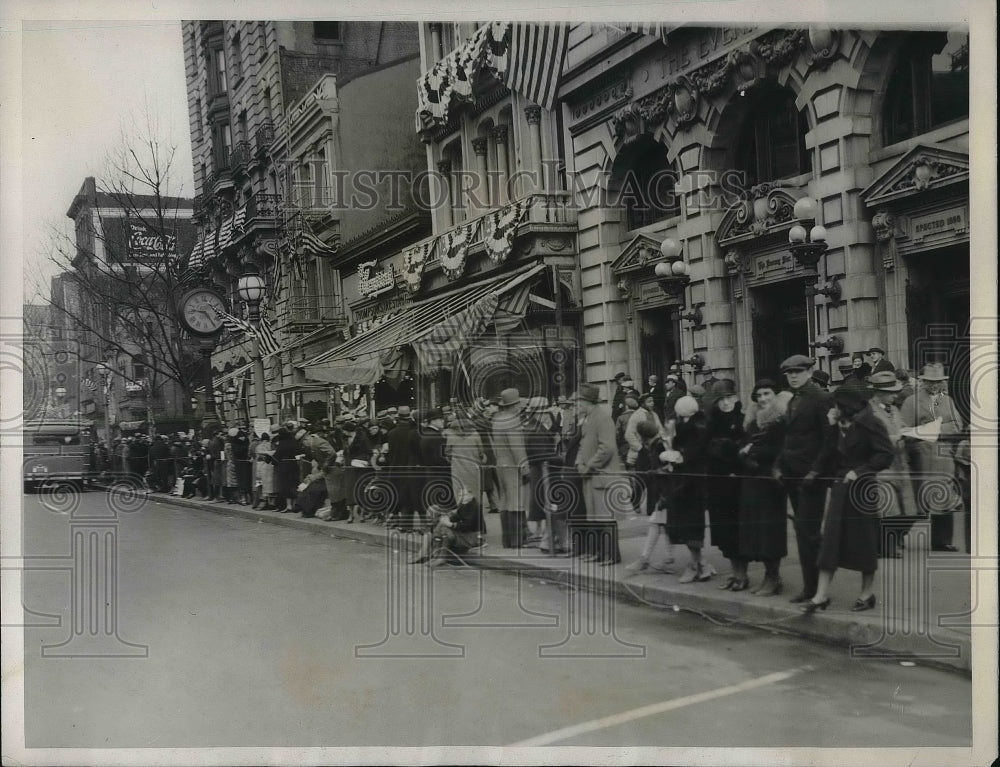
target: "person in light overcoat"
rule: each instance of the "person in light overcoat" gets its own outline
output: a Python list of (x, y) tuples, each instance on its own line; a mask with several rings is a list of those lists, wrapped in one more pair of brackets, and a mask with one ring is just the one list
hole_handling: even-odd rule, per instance
[(517, 389), (510, 388), (501, 392), (498, 411), (492, 421), (492, 439), (499, 483), (499, 500), (502, 528), (505, 532), (504, 539), (516, 549), (526, 537), (526, 518), (529, 472), (525, 432), (521, 417), (523, 402)]

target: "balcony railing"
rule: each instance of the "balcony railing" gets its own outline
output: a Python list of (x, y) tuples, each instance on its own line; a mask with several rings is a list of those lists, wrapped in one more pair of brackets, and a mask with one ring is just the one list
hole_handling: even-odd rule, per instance
[(280, 214), (281, 199), (279, 195), (262, 192), (257, 192), (248, 199), (247, 203), (246, 212), (247, 222), (255, 220), (269, 220), (273, 222), (277, 219)]
[(256, 130), (254, 136), (254, 151), (258, 157), (265, 155), (275, 140), (275, 132), (273, 124), (269, 122), (264, 122)]
[[(572, 193), (567, 191), (533, 193), (520, 198), (531, 202), (527, 212), (519, 227), (518, 235), (523, 235), (526, 230), (535, 232), (575, 230), (577, 222), (577, 212)], [(478, 216), (458, 223), (449, 229), (425, 239), (417, 244), (431, 243), (448, 232), (471, 225), (473, 229), (473, 238), (470, 245), (470, 253), (482, 252), (484, 230), (482, 224), (485, 218), (497, 209), (496, 208)], [(438, 263), (437, 251), (427, 264), (432, 265)]]
[(326, 326), (347, 326), (347, 318), (343, 303), (339, 301), (331, 301), (328, 296), (321, 294), (296, 295), (287, 300), (284, 307), (284, 316), (287, 318), (283, 328), (291, 332), (310, 329), (306, 326), (313, 326), (319, 324)]
[(234, 147), (230, 155), (230, 167), (234, 173), (239, 174), (244, 172), (250, 160), (250, 147), (248, 142), (244, 141), (238, 141)]

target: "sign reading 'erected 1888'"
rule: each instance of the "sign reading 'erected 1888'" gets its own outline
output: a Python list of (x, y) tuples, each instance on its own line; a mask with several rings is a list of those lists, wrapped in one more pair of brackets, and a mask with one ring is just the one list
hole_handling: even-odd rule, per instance
[(950, 233), (965, 233), (967, 228), (965, 211), (965, 207), (957, 207), (934, 213), (910, 217), (909, 235), (912, 240), (919, 241), (925, 238)]

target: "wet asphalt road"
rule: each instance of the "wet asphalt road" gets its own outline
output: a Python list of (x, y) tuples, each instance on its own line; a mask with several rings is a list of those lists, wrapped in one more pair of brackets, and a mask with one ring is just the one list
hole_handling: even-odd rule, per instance
[[(61, 616), (62, 626), (26, 628), (25, 722), (28, 747), (392, 746), (483, 745), (770, 747), (968, 747), (971, 739), (971, 683), (958, 674), (892, 662), (851, 660), (845, 650), (761, 631), (715, 624), (693, 614), (595, 601), (557, 584), (495, 572), (452, 567), (435, 571), (431, 582), (392, 578), (411, 590), (397, 604), (416, 605), (412, 634), (406, 634), (406, 612), (391, 609), (390, 562), (385, 548), (150, 502), (103, 531), (117, 542), (117, 611), (113, 599), (74, 614), (70, 570), (39, 570), (25, 574), (25, 608)], [(25, 554), (49, 562), (71, 554), (70, 514), (44, 508), (37, 496), (25, 496)], [(66, 642), (73, 620), (83, 620), (84, 630), (116, 615), (119, 640), (102, 634), (101, 657), (43, 657), (41, 648)], [(566, 609), (573, 598), (590, 607), (583, 614), (613, 621), (614, 633), (579, 636), (570, 630)], [(86, 493), (79, 509), (103, 508), (103, 493)], [(106, 657), (138, 650), (124, 642), (148, 647), (147, 657)], [(77, 570), (77, 586), (89, 577)]]

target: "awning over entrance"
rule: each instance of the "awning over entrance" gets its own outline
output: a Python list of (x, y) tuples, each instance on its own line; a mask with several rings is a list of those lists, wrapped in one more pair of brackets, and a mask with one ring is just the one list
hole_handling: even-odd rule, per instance
[(496, 318), (498, 312), (507, 318), (511, 309), (526, 306), (529, 280), (545, 268), (544, 264), (534, 264), (515, 272), (494, 277), (412, 305), (390, 319), (335, 348), (320, 354), (299, 366), (308, 378), (341, 385), (354, 384), (374, 385), (400, 359), (402, 346), (413, 345), (423, 368), (440, 367), (444, 358), (471, 340)]

